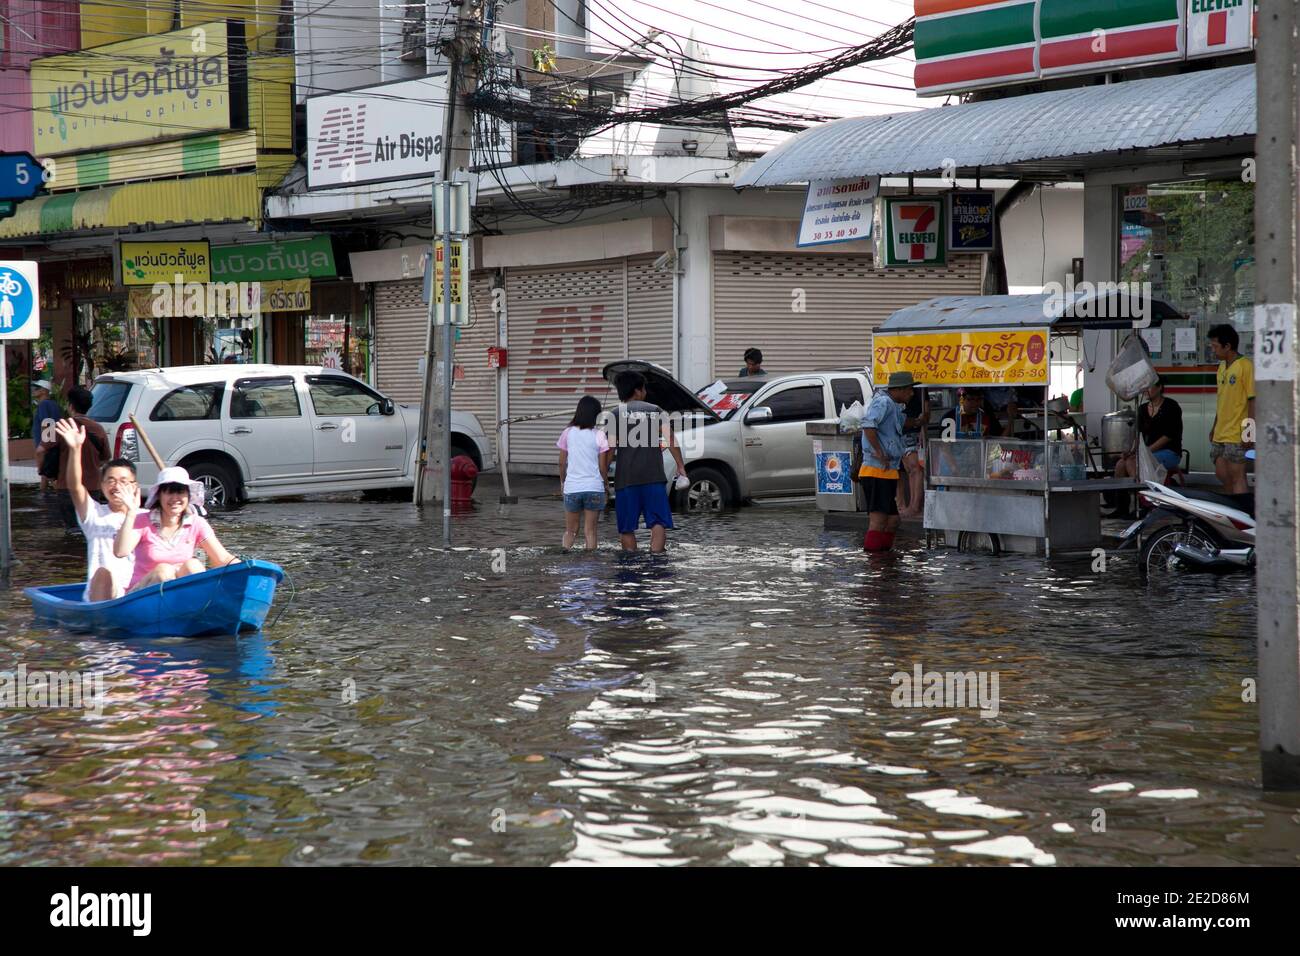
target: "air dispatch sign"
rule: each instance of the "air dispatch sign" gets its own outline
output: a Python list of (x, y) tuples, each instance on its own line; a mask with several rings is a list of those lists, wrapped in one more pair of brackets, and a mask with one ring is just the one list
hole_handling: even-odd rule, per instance
[(884, 201), (884, 263), (887, 267), (929, 265), (944, 265), (946, 260), (944, 209), (946, 201), (942, 198), (912, 196), (908, 197), (887, 197)]

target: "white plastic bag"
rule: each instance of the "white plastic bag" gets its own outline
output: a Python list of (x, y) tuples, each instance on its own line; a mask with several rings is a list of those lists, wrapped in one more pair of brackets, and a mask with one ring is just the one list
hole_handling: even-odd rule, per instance
[(841, 408), (839, 420), (839, 432), (844, 433), (854, 433), (862, 428), (862, 419), (865, 414), (865, 409), (860, 401), (856, 400), (850, 406)]
[(1135, 333), (1131, 333), (1126, 339), (1108, 369), (1106, 380), (1108, 386), (1122, 401), (1131, 401), (1147, 388), (1156, 383), (1158, 376), (1150, 360), (1150, 354), (1145, 342)]
[(1167, 469), (1161, 464), (1139, 436), (1138, 443), (1138, 453), (1139, 481), (1153, 481), (1159, 484), (1164, 484), (1167, 477)]

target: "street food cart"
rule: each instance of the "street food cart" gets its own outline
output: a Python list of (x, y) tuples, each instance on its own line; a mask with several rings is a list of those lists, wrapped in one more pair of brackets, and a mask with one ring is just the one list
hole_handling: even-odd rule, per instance
[(980, 388), (1041, 386), (1044, 400), (1019, 412), (1041, 432), (1030, 439), (931, 437), (926, 448), (924, 525), (928, 542), (966, 548), (1050, 555), (1055, 552), (1090, 550), (1101, 544), (1101, 493), (1137, 488), (1135, 480), (1108, 478), (1091, 457), (1086, 440), (1074, 437), (1077, 422), (1046, 400), (1054, 347), (1060, 341), (1092, 330), (1137, 328), (1179, 317), (1177, 312), (1162, 302), (1139, 298), (1135, 286), (1132, 294), (1118, 289), (1101, 296), (1080, 294), (940, 297), (897, 311), (876, 331), (873, 343), (873, 384), (882, 388), (893, 371), (910, 371), (920, 385), (939, 387), (963, 386)]

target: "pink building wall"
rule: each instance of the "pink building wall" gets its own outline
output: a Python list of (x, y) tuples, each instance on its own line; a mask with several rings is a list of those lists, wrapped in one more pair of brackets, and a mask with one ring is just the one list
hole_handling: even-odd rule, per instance
[(0, 149), (7, 151), (30, 150), (34, 144), (30, 111), (30, 79), (28, 67), (33, 58), (80, 49), (79, 4), (74, 0), (0, 0), (0, 30), (4, 31), (0, 45)]

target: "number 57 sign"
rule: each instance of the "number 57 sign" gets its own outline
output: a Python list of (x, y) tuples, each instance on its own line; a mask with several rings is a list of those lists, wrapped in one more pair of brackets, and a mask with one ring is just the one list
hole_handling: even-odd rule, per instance
[(40, 336), (39, 321), (39, 297), (38, 264), (33, 261), (0, 261), (0, 340), (19, 339), (34, 339)]
[(1255, 307), (1255, 334), (1254, 351), (1255, 377), (1257, 381), (1294, 381), (1296, 368), (1296, 307), (1291, 304), (1262, 304)]

